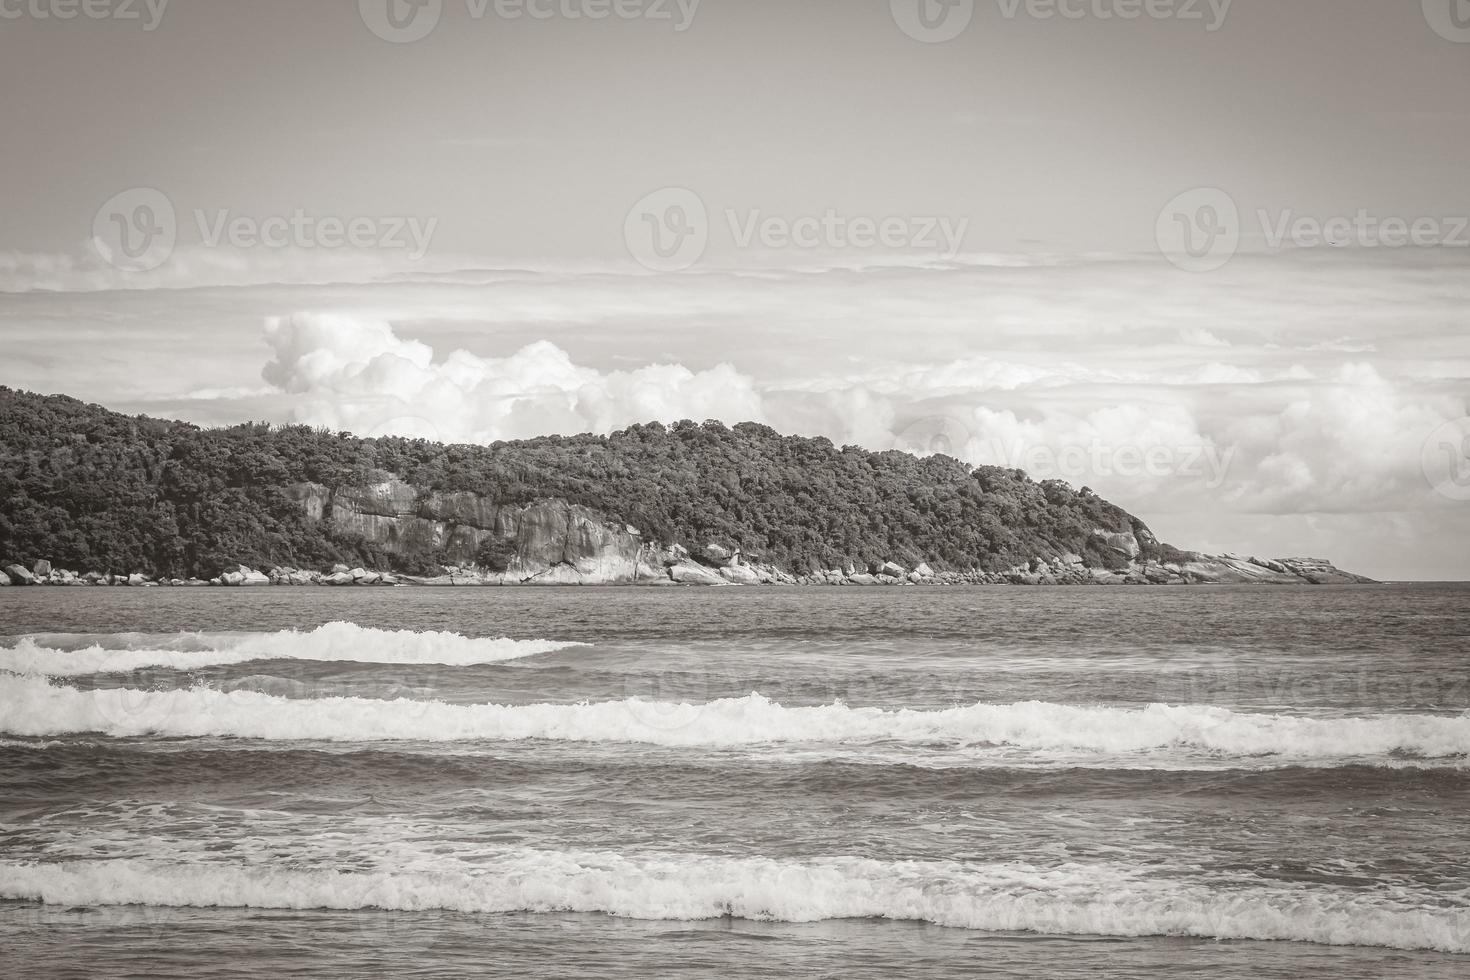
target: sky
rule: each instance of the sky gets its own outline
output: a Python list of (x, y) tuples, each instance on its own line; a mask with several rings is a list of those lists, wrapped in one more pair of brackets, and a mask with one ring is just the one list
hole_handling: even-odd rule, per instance
[(1311, 555), (1387, 579), (1470, 579), (1470, 103), (1470, 0), (359, 0), (304, 3), (273, 0), (0, 0), (0, 181), (0, 384), (207, 424), (265, 419), (465, 441), (615, 429), (637, 421), (722, 418), (879, 449), (942, 452), (1094, 487), (1180, 547), (1267, 557)]

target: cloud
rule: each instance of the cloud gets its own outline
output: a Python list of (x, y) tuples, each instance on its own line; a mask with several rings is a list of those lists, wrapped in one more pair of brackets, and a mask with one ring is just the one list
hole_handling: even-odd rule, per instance
[(262, 371), (263, 379), (298, 398), (295, 411), (298, 420), (364, 433), (422, 435), (426, 419), (446, 441), (482, 443), (554, 433), (609, 432), (638, 422), (717, 418), (763, 421), (767, 415), (753, 381), (727, 364), (697, 372), (680, 365), (653, 364), (631, 371), (603, 372), (573, 363), (567, 352), (547, 340), (533, 343), (503, 358), (486, 358), (458, 349), (439, 361), (427, 344), (399, 338), (388, 323), (330, 314), (302, 313), (267, 321), (266, 338), (275, 355)]

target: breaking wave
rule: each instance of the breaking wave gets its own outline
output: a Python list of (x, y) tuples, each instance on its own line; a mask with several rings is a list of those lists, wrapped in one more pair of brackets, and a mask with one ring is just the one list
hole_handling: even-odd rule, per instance
[(256, 739), (371, 742), (393, 740), (453, 741), (538, 739), (577, 742), (628, 742), (674, 747), (727, 747), (782, 743), (900, 745), (914, 748), (1011, 746), (1029, 750), (1128, 754), (1180, 748), (1226, 757), (1263, 756), (1294, 760), (1401, 757), (1445, 759), (1470, 756), (1470, 716), (1376, 715), (1361, 717), (1313, 717), (1243, 713), (1213, 706), (1156, 704), (1145, 708), (1085, 707), (1039, 702), (1000, 705), (982, 704), (938, 710), (855, 708), (840, 703), (813, 707), (784, 707), (757, 694), (695, 705), (633, 699), (580, 704), (464, 705), (417, 699), (377, 700), (357, 697), (287, 698), (255, 691), (102, 689), (85, 691), (53, 684), (42, 678), (0, 674), (0, 734), (36, 736), (94, 732), (112, 736), (235, 737)]
[(288, 660), (458, 666), (490, 664), (586, 645), (548, 640), (473, 638), (450, 632), (375, 629), (346, 622), (334, 622), (309, 631), (288, 630), (270, 633), (183, 633), (168, 635), (129, 633), (107, 635), (45, 634), (20, 637), (11, 648), (0, 648), (0, 671), (58, 677), (127, 672), (148, 668), (189, 669), (267, 660)]
[(972, 865), (944, 862), (887, 862), (856, 858), (785, 860), (688, 855), (636, 856), (519, 850), (488, 854), (473, 865), (456, 862), (407, 871), (336, 871), (223, 864), (182, 864), (133, 859), (38, 863), (0, 862), (0, 898), (74, 905), (435, 910), (475, 913), (536, 912), (604, 913), (641, 919), (696, 920), (726, 916), (788, 923), (857, 918), (916, 920), (954, 928), (1081, 935), (1176, 936), (1300, 942), (1470, 952), (1470, 908), (1425, 905), (1423, 898), (1405, 891), (1370, 892), (1326, 885), (1306, 891), (1239, 879), (1178, 878), (1152, 874), (1121, 864), (1066, 864), (1043, 868), (1021, 863)]

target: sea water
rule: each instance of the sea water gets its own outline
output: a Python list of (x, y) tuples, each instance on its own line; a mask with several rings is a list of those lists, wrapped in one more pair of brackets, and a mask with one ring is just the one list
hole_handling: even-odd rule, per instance
[(8, 976), (223, 976), (312, 971), (316, 975), (721, 976), (1193, 975), (1253, 977), (1459, 977), (1470, 974), (1470, 592), (1459, 585), (1339, 588), (433, 589), (7, 589), (0, 597), (0, 939)]

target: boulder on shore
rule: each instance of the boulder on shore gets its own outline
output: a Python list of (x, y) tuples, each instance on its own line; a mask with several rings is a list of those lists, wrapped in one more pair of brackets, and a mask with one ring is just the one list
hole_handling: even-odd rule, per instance
[(754, 569), (744, 565), (732, 564), (720, 569), (719, 574), (725, 579), (733, 584), (740, 585), (759, 585), (762, 581), (760, 576)]
[(34, 575), (38, 579), (42, 579), (47, 578), (51, 575), (53, 570), (51, 562), (45, 559), (40, 559), (36, 561), (32, 570)]
[(719, 575), (699, 565), (686, 563), (671, 566), (669, 570), (670, 577), (675, 583), (690, 585), (708, 585), (715, 586), (727, 584), (725, 579)]
[(22, 586), (35, 584), (35, 578), (31, 572), (18, 564), (11, 564), (5, 566), (3, 570), (11, 580), (12, 584)]

